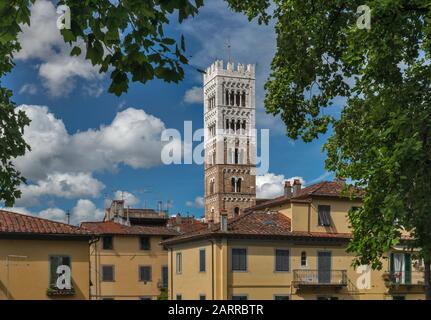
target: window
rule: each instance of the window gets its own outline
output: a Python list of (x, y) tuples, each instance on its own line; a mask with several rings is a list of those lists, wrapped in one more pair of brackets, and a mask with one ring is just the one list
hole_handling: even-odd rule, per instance
[(113, 248), (113, 237), (111, 236), (105, 236), (102, 238), (103, 244), (103, 250), (112, 250)]
[(241, 184), (242, 180), (240, 177), (237, 181), (237, 192), (241, 192)]
[(276, 262), (275, 271), (279, 272), (288, 271), (289, 271), (289, 250), (283, 249), (276, 249), (275, 252), (276, 257), (275, 262)]
[(57, 274), (57, 268), (62, 265), (67, 265), (70, 269), (71, 265), (71, 260), (69, 256), (51, 256), (49, 257), (50, 263), (50, 273), (49, 284), (51, 288), (53, 288), (57, 287), (57, 280), (59, 276), (59, 274)]
[(168, 286), (168, 266), (162, 266), (162, 286), (163, 288), (167, 288)]
[(247, 250), (244, 248), (233, 248), (232, 251), (232, 271), (247, 271)]
[(199, 300), (206, 300), (206, 295), (204, 294), (200, 294), (199, 296)]
[(115, 281), (114, 274), (114, 266), (110, 265), (103, 265), (102, 268), (102, 281), (107, 282), (111, 282)]
[(301, 267), (303, 267), (307, 266), (307, 256), (306, 251), (302, 251), (301, 254)]
[(274, 300), (290, 300), (290, 297), (287, 295), (275, 295), (274, 298)]
[(139, 281), (147, 282), (152, 281), (152, 271), (151, 266), (140, 266), (139, 269)]
[(239, 215), (240, 213), (240, 208), (239, 207), (235, 207), (234, 210), (234, 215), (235, 217)]
[(235, 148), (234, 155), (234, 164), (238, 164), (239, 162), (239, 152), (237, 148)]
[(181, 274), (182, 272), (182, 255), (181, 253), (177, 253), (176, 256), (176, 272), (177, 274)]
[(199, 249), (199, 272), (205, 272), (206, 270), (206, 263), (205, 258), (206, 254), (205, 253), (205, 249), (201, 249), (200, 251)]
[(150, 238), (148, 237), (140, 237), (140, 250), (149, 250), (151, 249)]
[(232, 300), (248, 300), (246, 295), (232, 295)]
[(329, 226), (331, 225), (330, 216), (330, 206), (328, 205), (319, 205), (318, 208), (318, 225), (321, 226)]
[(176, 300), (182, 300), (182, 295), (181, 294), (177, 294), (176, 296)]

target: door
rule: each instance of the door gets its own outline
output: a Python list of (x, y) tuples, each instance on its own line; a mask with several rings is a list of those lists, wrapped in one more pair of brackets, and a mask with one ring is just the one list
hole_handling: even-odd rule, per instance
[(318, 252), (318, 283), (321, 284), (327, 284), (331, 283), (331, 252), (325, 251), (321, 251), (323, 252)]

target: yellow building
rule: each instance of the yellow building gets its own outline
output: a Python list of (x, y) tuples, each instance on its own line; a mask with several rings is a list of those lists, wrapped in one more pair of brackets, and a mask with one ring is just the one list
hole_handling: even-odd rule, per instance
[[(68, 299), (88, 299), (90, 293), (89, 264), (89, 248), (90, 234), (86, 231), (76, 227), (31, 216), (0, 210), (0, 299), (21, 300)], [(63, 281), (58, 289), (58, 281), (61, 276), (68, 285), (62, 286)]]
[(319, 183), (302, 189), (299, 181), (295, 181), (293, 188), (287, 183), (285, 187), (285, 194), (278, 198), (260, 203), (238, 217), (228, 220), (226, 215), (222, 215), (221, 222), (204, 229), (174, 237), (163, 242), (169, 249), (169, 299), (176, 299), (377, 299), (424, 299), (423, 269), (420, 261), (415, 260), (414, 254), (401, 246), (390, 252), (384, 262), (384, 269), (376, 272), (366, 265), (353, 270), (351, 266), (354, 255), (345, 252), (351, 235), (347, 215), (349, 211), (361, 206), (361, 198), (359, 190), (354, 191), (355, 197), (344, 197), (342, 193), (344, 183), (340, 181)]
[(168, 259), (167, 252), (159, 242), (178, 233), (172, 229), (158, 225), (127, 225), (112, 221), (103, 222), (84, 222), (81, 226), (95, 234), (98, 239), (92, 243), (90, 250), (91, 262), (91, 279), (92, 285), (91, 298), (108, 300), (117, 299), (124, 299), (128, 300), (137, 299), (157, 299), (167, 287), (168, 281)]

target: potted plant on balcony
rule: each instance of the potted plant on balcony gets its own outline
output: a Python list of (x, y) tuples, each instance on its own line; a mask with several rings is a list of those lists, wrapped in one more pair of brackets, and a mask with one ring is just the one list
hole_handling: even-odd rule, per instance
[(394, 281), (394, 275), (389, 272), (384, 272), (382, 276), (382, 278), (386, 286), (390, 286)]
[(47, 296), (68, 296), (75, 295), (75, 291), (74, 288), (68, 289), (59, 289), (56, 287), (49, 287), (46, 292)]

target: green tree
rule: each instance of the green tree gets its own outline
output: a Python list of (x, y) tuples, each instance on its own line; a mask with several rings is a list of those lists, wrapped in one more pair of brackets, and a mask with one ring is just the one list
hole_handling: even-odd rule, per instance
[[(280, 115), (286, 125), (288, 136), (294, 139), (301, 138), (306, 142), (311, 141), (332, 127), (333, 133), (324, 148), (328, 155), (325, 166), (340, 176), (352, 179), (366, 191), (363, 209), (348, 213), (354, 234), (349, 249), (357, 254), (355, 265), (370, 263), (373, 268), (382, 268), (382, 256), (400, 241), (402, 230), (410, 232), (414, 240), (407, 243), (414, 247), (418, 247), (425, 262), (425, 282), (427, 299), (431, 299), (430, 261), (431, 257), (431, 68), (430, 60), (431, 6), (429, 0), (275, 0), (272, 8), (264, 1), (237, 2), (233, 9), (247, 13), (250, 19), (257, 17), (264, 21), (270, 18), (266, 11), (272, 9), (271, 18), (276, 19), (277, 49), (271, 67), (272, 71), (266, 85), (267, 93), (265, 103), (266, 110), (273, 115)], [(357, 13), (358, 6), (366, 4), (371, 8), (371, 29), (359, 28), (357, 20), (362, 13)], [(331, 108), (335, 98), (344, 99), (345, 103), (343, 110)]]
[[(177, 16), (180, 23), (185, 19), (196, 14), (203, 4), (203, 0), (188, 1), (184, 0), (127, 0), (122, 1), (102, 0), (60, 0), (57, 5), (67, 4), (71, 11), (71, 29), (62, 29), (61, 33), (65, 42), (71, 45), (71, 55), (84, 55), (93, 65), (98, 67), (101, 73), (110, 73), (111, 83), (108, 91), (117, 95), (128, 91), (129, 80), (144, 83), (155, 78), (170, 82), (180, 82), (184, 76), (183, 65), (188, 63), (185, 53), (185, 42), (183, 36), (176, 40), (165, 35), (165, 27), (173, 17)], [(29, 124), (29, 120), (23, 112), (16, 112), (14, 103), (10, 101), (13, 92), (3, 87), (0, 81), (0, 201), (4, 200), (7, 206), (11, 206), (20, 195), (19, 185), (26, 181), (13, 165), (12, 160), (25, 154), (29, 147), (22, 138), (24, 127)], [(17, 37), (22, 25), (30, 24), (30, 9), (35, 0), (9, 0), (0, 2), (0, 79), (13, 68), (13, 54), (21, 48)]]

